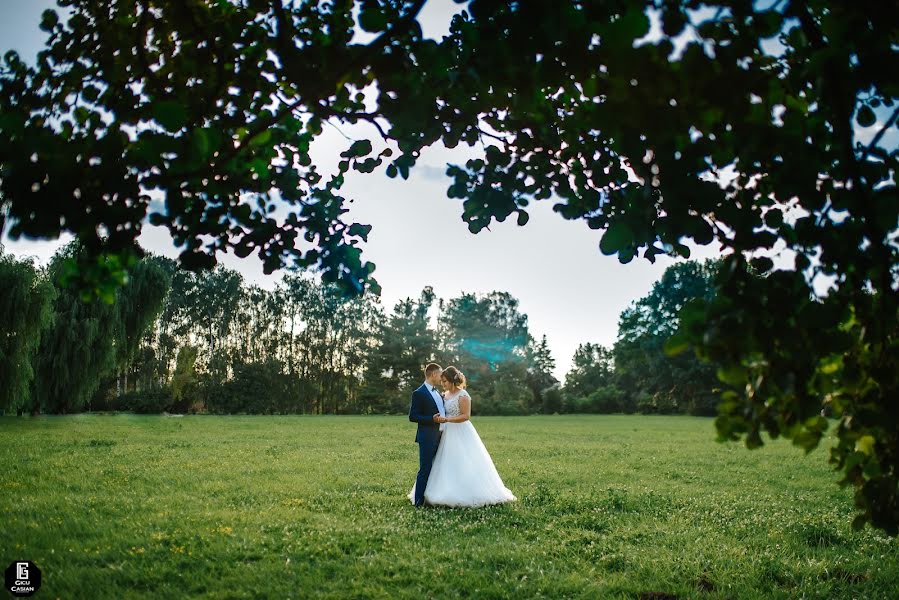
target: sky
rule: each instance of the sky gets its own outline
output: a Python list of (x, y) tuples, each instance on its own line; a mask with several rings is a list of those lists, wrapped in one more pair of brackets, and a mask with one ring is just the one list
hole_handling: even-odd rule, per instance
[[(616, 338), (619, 313), (633, 301), (645, 295), (674, 259), (660, 256), (654, 265), (641, 258), (622, 266), (615, 257), (603, 256), (598, 249), (601, 232), (590, 230), (583, 221), (566, 221), (552, 211), (552, 199), (531, 206), (529, 224), (520, 228), (512, 219), (491, 225), (490, 230), (471, 235), (462, 219), (462, 201), (445, 196), (450, 180), (444, 175), (447, 162), (463, 162), (481, 150), (435, 148), (424, 151), (408, 180), (388, 179), (382, 172), (370, 174), (348, 173), (342, 196), (354, 199), (347, 220), (374, 225), (368, 241), (362, 246), (364, 258), (378, 265), (374, 275), (382, 287), (382, 302), (388, 311), (400, 298), (417, 297), (424, 286), (431, 285), (438, 296), (447, 299), (462, 294), (507, 291), (520, 300), (520, 309), (528, 315), (531, 334), (536, 338), (546, 335), (556, 363), (556, 376), (563, 380), (578, 344), (589, 342), (611, 345)], [(31, 62), (46, 38), (37, 26), (42, 11), (55, 3), (48, 0), (0, 0), (0, 52), (15, 49)], [(345, 137), (372, 137), (365, 124), (350, 127), (328, 128), (313, 150), (313, 157), (323, 173), (335, 169), (338, 155), (349, 143)], [(464, 8), (450, 0), (429, 0), (418, 19), (426, 36), (438, 38), (447, 32), (452, 14)], [(219, 262), (242, 273), (246, 281), (272, 290), (284, 272), (263, 275), (261, 262), (253, 255), (245, 259), (219, 254)], [(4, 235), (0, 240), (8, 251), (19, 256), (35, 256), (42, 265), (71, 236), (49, 241), (10, 240)], [(175, 247), (165, 228), (143, 224), (140, 245), (153, 252), (175, 258), (181, 250)], [(718, 246), (692, 247), (693, 259), (718, 256)]]

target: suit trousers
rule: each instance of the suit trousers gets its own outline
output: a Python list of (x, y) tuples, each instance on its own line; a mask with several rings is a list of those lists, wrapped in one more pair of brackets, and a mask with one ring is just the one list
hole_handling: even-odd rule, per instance
[(421, 436), (419, 443), (419, 456), (420, 466), (416, 480), (414, 503), (417, 507), (423, 505), (424, 501), (424, 496), (433, 461), (437, 451), (442, 433), (438, 431), (434, 434)]

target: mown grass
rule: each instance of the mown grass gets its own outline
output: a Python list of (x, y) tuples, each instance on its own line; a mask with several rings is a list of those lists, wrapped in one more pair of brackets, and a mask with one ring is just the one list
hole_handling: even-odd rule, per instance
[(42, 598), (451, 598), (605, 598), (660, 597), (697, 598), (899, 598), (899, 543), (871, 529), (851, 531), (851, 490), (837, 487), (823, 448), (808, 456), (780, 440), (751, 453), (739, 444), (716, 444), (711, 420), (685, 417), (594, 416), (476, 417), (474, 421), (505, 482), (521, 500), (515, 504), (478, 509), (413, 509), (405, 498), (418, 467), (413, 425), (401, 417), (162, 417), (86, 416), (0, 419), (0, 569), (13, 560), (31, 559), (43, 570)]

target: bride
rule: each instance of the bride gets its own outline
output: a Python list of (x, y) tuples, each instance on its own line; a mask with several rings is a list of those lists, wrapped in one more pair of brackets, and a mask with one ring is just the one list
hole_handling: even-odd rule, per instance
[[(426, 504), (456, 507), (475, 507), (518, 500), (503, 483), (490, 456), (470, 420), (471, 410), (471, 398), (465, 390), (465, 377), (457, 368), (451, 366), (442, 372), (441, 385), (446, 391), (444, 402), (446, 417), (438, 417), (438, 422), (446, 423), (425, 489), (424, 500)], [(414, 485), (408, 499), (414, 502)]]

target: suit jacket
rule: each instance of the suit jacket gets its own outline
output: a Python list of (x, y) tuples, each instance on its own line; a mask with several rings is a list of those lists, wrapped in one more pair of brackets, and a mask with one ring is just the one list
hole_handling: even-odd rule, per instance
[(440, 424), (433, 421), (433, 416), (439, 412), (437, 405), (426, 384), (423, 384), (412, 393), (409, 414), (409, 420), (418, 424), (415, 441), (419, 443), (423, 440), (430, 441), (434, 441), (438, 437)]

